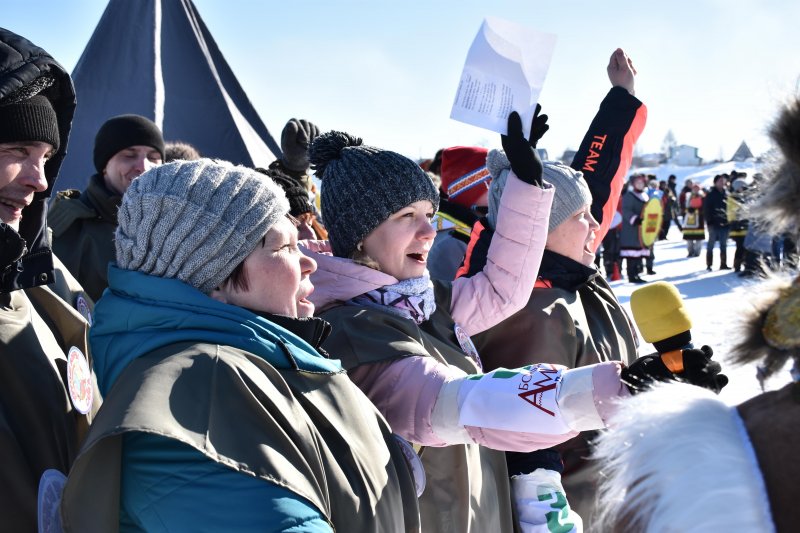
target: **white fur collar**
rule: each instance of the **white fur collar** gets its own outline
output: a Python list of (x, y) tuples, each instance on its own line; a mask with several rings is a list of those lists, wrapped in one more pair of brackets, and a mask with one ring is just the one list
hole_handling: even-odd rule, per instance
[(618, 411), (609, 422), (612, 428), (600, 437), (596, 456), (601, 463), (603, 477), (599, 491), (600, 531), (610, 531), (612, 522), (629, 513), (637, 527), (624, 531), (668, 532), (704, 531), (768, 532), (774, 530), (765, 487), (752, 446), (736, 409), (726, 405), (710, 391), (682, 383), (669, 383), (620, 402)]

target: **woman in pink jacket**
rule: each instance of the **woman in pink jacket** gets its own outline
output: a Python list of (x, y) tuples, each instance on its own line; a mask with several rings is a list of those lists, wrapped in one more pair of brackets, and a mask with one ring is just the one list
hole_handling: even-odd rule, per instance
[(436, 232), (429, 223), (438, 206), (438, 190), (415, 162), (393, 152), (361, 144), (361, 140), (337, 131), (321, 135), (310, 147), (310, 159), (322, 181), (322, 210), (330, 241), (307, 242), (306, 250), (319, 264), (312, 280), (316, 290), (310, 297), (321, 316), (333, 325), (333, 332), (322, 347), (333, 357), (341, 359), (350, 376), (380, 410), (400, 437), (413, 444), (406, 449), (417, 479), (423, 531), (500, 532), (516, 530), (503, 450), (528, 451), (555, 445), (576, 435), (579, 431), (603, 427), (611, 399), (630, 394), (620, 379), (621, 364), (610, 362), (572, 370), (554, 365), (532, 365), (516, 370), (500, 369), (482, 376), (480, 358), (469, 337), (496, 324), (523, 307), (534, 285), (545, 245), (553, 188), (541, 182), (542, 164), (533, 148), (548, 126), (536, 108), (530, 141), (523, 136), (520, 117), (514, 112), (509, 119), (509, 134), (501, 140), (513, 168), (501, 200), (495, 235), (483, 273), (451, 282), (431, 281), (425, 263)]

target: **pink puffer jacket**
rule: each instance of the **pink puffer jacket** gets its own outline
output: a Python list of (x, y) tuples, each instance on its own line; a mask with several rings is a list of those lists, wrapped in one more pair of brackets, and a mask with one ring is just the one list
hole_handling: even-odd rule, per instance
[[(487, 264), (482, 272), (470, 278), (459, 278), (453, 282), (450, 315), (470, 336), (486, 330), (518, 311), (526, 304), (537, 276), (546, 239), (553, 189), (534, 187), (520, 181), (511, 173), (503, 195), (495, 234), (489, 250)], [(370, 365), (363, 365), (350, 370), (350, 377), (367, 395), (387, 419), (396, 433), (413, 442), (429, 446), (444, 446), (456, 443), (438, 433), (433, 420), (434, 408), (445, 385), (466, 376), (462, 371), (439, 362), (435, 358), (411, 356)], [(309, 298), (315, 305), (318, 313), (339, 305), (363, 293), (399, 282), (393, 277), (349, 260), (332, 256), (326, 241), (302, 241), (303, 252), (316, 260), (318, 268), (311, 278), (315, 290)], [(553, 434), (536, 432), (534, 427), (522, 432), (466, 426), (465, 433), (471, 441), (496, 449), (519, 451), (528, 451), (552, 446), (574, 436), (577, 432)], [(596, 369), (588, 389), (584, 391), (590, 405), (601, 406), (611, 398), (627, 392), (618, 377), (620, 367), (613, 362)], [(601, 407), (600, 418), (605, 418)]]

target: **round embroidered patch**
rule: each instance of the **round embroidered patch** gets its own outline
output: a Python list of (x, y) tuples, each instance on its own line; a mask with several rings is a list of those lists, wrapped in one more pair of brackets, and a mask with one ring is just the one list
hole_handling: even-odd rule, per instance
[(67, 375), (69, 396), (75, 409), (82, 414), (87, 414), (91, 408), (93, 399), (93, 392), (91, 378), (91, 372), (85, 357), (79, 348), (74, 346), (69, 349), (67, 360)]
[(39, 533), (61, 533), (62, 531), (59, 509), (62, 494), (67, 478), (62, 472), (54, 469), (49, 469), (44, 471), (40, 479), (38, 490), (38, 529)]
[(77, 310), (86, 320), (91, 327), (93, 322), (91, 311), (87, 301), (81, 294), (76, 298), (76, 302), (75, 306)]
[(476, 363), (479, 369), (483, 371), (482, 363), (476, 347), (467, 333), (457, 324), (455, 324), (454, 329), (455, 335), (463, 352), (473, 359)]
[(400, 447), (401, 450), (412, 473), (414, 480), (416, 492), (418, 497), (422, 495), (426, 485), (426, 473), (421, 459), (411, 444), (397, 434), (393, 434)]

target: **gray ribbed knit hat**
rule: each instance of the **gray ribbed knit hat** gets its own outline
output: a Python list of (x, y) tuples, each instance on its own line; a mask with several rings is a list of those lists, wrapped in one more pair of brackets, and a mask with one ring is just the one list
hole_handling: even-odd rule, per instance
[(118, 225), (115, 238), (117, 265), (121, 268), (166, 278), (177, 278), (207, 294), (220, 285), (253, 250), (270, 228), (290, 210), (282, 189), (270, 179), (254, 170), (221, 161), (200, 159), (195, 161), (177, 161), (153, 168), (134, 180), (124, 196), (118, 214)]
[[(582, 173), (560, 163), (548, 161), (544, 163), (543, 174), (543, 180), (554, 186), (555, 190), (549, 221), (548, 233), (552, 231), (579, 209), (585, 205), (591, 205), (592, 197)], [(510, 168), (510, 164), (504, 152), (497, 150), (491, 150), (487, 156), (487, 166), (493, 178), (489, 194), (489, 211), (488, 216), (491, 226), (495, 227), (500, 198), (505, 185)]]
[(362, 140), (342, 132), (331, 131), (320, 136), (311, 144), (309, 158), (316, 172), (316, 176), (322, 180), (321, 201), (322, 215), (334, 255), (340, 257), (351, 257), (358, 243), (392, 214), (414, 202), (427, 199), (438, 210), (439, 198), (438, 190), (426, 173), (413, 161), (397, 153), (361, 144)]

